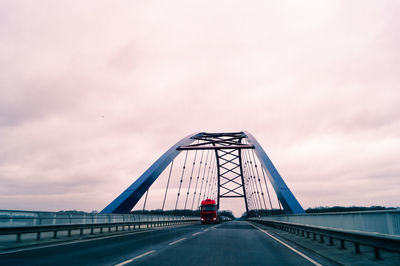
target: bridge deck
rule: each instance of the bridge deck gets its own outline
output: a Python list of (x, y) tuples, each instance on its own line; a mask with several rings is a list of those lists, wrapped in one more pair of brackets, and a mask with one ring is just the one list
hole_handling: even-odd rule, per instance
[(52, 265), (56, 264), (61, 265), (147, 265), (271, 265), (313, 265), (310, 261), (281, 244), (264, 233), (245, 222), (230, 222), (217, 225), (202, 225), (198, 224), (133, 233), (115, 236), (107, 236), (95, 239), (91, 239), (51, 245), (47, 247), (39, 247), (23, 249), (17, 252), (0, 254), (0, 262), (4, 265)]

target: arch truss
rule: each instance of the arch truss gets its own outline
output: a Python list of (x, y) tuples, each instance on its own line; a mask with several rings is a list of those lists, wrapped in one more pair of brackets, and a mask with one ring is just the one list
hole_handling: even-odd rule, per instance
[(182, 151), (186, 151), (186, 157), (188, 151), (194, 151), (205, 150), (215, 153), (216, 177), (215, 186), (216, 184), (215, 194), (218, 206), (221, 198), (243, 198), (247, 212), (251, 209), (267, 209), (262, 182), (266, 182), (264, 188), (268, 194), (269, 202), (272, 208), (271, 200), (265, 175), (266, 174), (277, 196), (279, 202), (286, 214), (304, 213), (303, 209), (286, 184), (264, 150), (254, 137), (249, 132), (211, 133), (201, 132), (187, 136), (173, 146), (166, 152), (147, 170), (131, 185), (107, 206), (103, 209), (101, 213), (129, 213), (165, 169), (171, 164), (176, 156)]

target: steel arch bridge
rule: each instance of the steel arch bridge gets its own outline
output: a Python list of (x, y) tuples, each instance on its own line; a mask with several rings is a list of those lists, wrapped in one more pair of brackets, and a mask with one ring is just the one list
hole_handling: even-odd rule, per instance
[[(183, 138), (169, 149), (156, 161), (131, 185), (100, 212), (103, 213), (129, 213), (141, 199), (146, 193), (164, 170), (170, 165), (171, 169), (169, 173), (167, 188), (169, 183), (174, 160), (182, 151), (186, 151), (185, 164), (182, 171), (175, 210), (177, 206), (186, 164), (187, 152), (192, 151), (207, 150), (215, 154), (213, 162), (216, 178), (212, 186), (210, 178), (209, 187), (213, 186), (215, 199), (219, 208), (221, 198), (243, 198), (247, 212), (252, 210), (268, 209), (263, 188), (265, 189), (272, 209), (271, 197), (268, 188), (266, 174), (276, 194), (280, 206), (286, 214), (293, 214), (304, 213), (303, 209), (286, 184), (264, 150), (255, 138), (248, 132), (215, 133), (209, 133), (203, 132), (192, 134)], [(192, 181), (193, 171), (193, 166), (187, 194), (188, 195)], [(202, 188), (206, 172), (205, 167), (201, 183)], [(198, 195), (199, 202), (202, 194), (202, 189)], [(192, 208), (196, 195), (196, 190), (193, 197)], [(196, 185), (197, 190), (199, 179), (198, 174)], [(186, 209), (188, 197), (186, 197), (185, 208)], [(263, 180), (265, 185), (261, 186)], [(165, 201), (164, 196), (163, 210)]]

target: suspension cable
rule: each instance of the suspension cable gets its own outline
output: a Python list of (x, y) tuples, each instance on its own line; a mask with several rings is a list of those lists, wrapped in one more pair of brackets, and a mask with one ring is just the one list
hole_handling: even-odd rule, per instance
[(264, 171), (264, 168), (262, 167), (261, 166), (262, 172), (264, 179), (265, 184), (268, 196), (271, 209), (272, 211), (273, 209), (270, 193), (269, 192), (268, 183), (267, 183)]
[[(206, 179), (207, 180), (209, 180), (208, 179), (211, 171), (212, 168), (213, 170), (215, 160), (212, 159), (212, 154), (211, 152), (210, 162), (211, 162), (209, 166)], [(197, 204), (199, 207), (201, 198), (202, 195), (204, 179), (205, 179), (205, 177), (203, 174), (201, 185), (200, 191), (198, 199), (198, 202)], [(207, 183), (207, 181), (206, 181), (206, 183), (204, 187), (204, 189), (203, 196), (205, 193)]]
[(214, 170), (216, 164), (216, 162), (211, 170), (210, 175), (207, 176), (206, 182), (204, 187), (203, 196), (203, 200), (205, 200), (207, 198), (208, 194), (208, 189), (211, 182), (211, 180), (213, 176)]
[[(200, 166), (198, 170), (196, 183), (191, 207), (191, 210), (193, 210), (193, 208), (196, 196), (198, 184), (200, 176), (200, 174), (202, 163), (203, 155), (204, 151), (203, 149), (201, 157)], [(205, 162), (204, 166), (203, 177), (204, 179), (205, 172), (207, 168), (208, 160), (209, 150), (207, 150)]]
[(257, 186), (257, 181), (254, 168), (252, 159), (251, 158), (250, 152), (248, 150), (248, 157), (250, 160), (250, 164), (255, 185), (257, 193), (257, 197), (258, 197), (261, 209), (259, 210), (262, 210), (263, 209), (261, 197), (258, 185)]
[(173, 167), (174, 159), (171, 163), (171, 165), (170, 169), (167, 183), (166, 188), (166, 189), (165, 193), (162, 207), (162, 212), (164, 209), (166, 199), (169, 186), (171, 175)]
[(282, 212), (282, 207), (278, 196), (277, 195), (278, 204), (281, 212)]
[(255, 199), (255, 203), (257, 210), (260, 210), (262, 208), (261, 205), (260, 199), (258, 198), (256, 186), (255, 186), (253, 177), (249, 160), (247, 155), (246, 152), (244, 153), (246, 160), (246, 161), (249, 177), (250, 183), (252, 187), (253, 192), (253, 196)]
[(246, 194), (245, 197), (247, 198), (247, 202), (248, 208), (251, 207), (251, 208), (253, 207), (251, 194), (251, 190), (249, 185), (249, 181), (248, 179), (246, 165), (244, 161), (244, 156), (242, 152), (241, 160), (240, 162), (242, 166), (243, 184), (246, 190)]
[(209, 187), (208, 194), (207, 198), (213, 199), (213, 195), (212, 195), (213, 193), (215, 181), (215, 172), (212, 176), (212, 178), (209, 183)]
[(189, 182), (187, 191), (186, 196), (185, 204), (184, 205), (184, 209), (186, 209), (187, 202), (190, 192), (191, 183), (193, 178), (193, 174), (196, 162), (197, 155), (197, 151), (199, 150), (195, 150), (195, 155), (193, 160), (191, 172)]
[(257, 162), (255, 157), (254, 150), (252, 150), (253, 160), (254, 162), (257, 175), (257, 178), (259, 182), (259, 186), (260, 188), (263, 201), (264, 202), (265, 210), (267, 210), (267, 207), (264, 194), (261, 182), (260, 176), (259, 174)]
[(213, 190), (212, 189), (213, 193), (212, 195), (211, 195), (215, 201), (216, 199), (217, 201), (218, 191), (218, 181), (219, 177), (217, 173), (214, 173), (214, 177), (215, 177), (213, 181), (213, 188), (212, 186)]
[[(248, 172), (248, 168), (247, 163), (248, 165), (244, 152), (242, 158), (244, 161), (243, 168), (244, 172), (244, 176), (245, 176), (248, 189), (247, 190), (249, 194), (249, 201), (251, 205), (252, 209), (255, 208), (257, 209), (257, 206), (255, 206), (254, 197), (254, 193), (253, 188), (251, 183), (251, 179), (249, 174)], [(242, 162), (243, 164), (243, 161)]]
[(211, 173), (211, 175), (207, 185), (208, 185), (205, 195), (204, 194), (205, 198), (204, 199), (210, 198), (210, 193), (212, 186), (214, 178), (214, 170), (213, 172), (214, 168)]
[(149, 191), (149, 189), (147, 189), (145, 199), (143, 206), (142, 214), (143, 212), (144, 214), (146, 204)]
[(175, 211), (177, 208), (178, 202), (180, 194), (182, 184), (185, 170), (186, 166), (186, 164), (188, 153), (188, 149), (186, 152), (183, 168), (182, 170), (182, 174), (181, 176), (179, 188), (178, 192), (175, 206)]
[(206, 198), (211, 198), (211, 190), (213, 187), (214, 182), (216, 173), (215, 174), (216, 167), (219, 167), (216, 165), (215, 164), (214, 168), (211, 173), (212, 173), (212, 174), (208, 183), (208, 187), (207, 194)]

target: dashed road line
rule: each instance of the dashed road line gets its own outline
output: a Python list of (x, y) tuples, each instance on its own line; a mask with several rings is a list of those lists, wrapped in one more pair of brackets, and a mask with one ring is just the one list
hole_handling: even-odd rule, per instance
[(301, 252), (297, 250), (291, 246), (287, 244), (281, 240), (275, 237), (266, 231), (255, 225), (251, 223), (248, 223), (251, 225), (262, 232), (267, 235), (273, 239), (291, 250), (304, 258), (313, 264), (317, 266), (321, 266), (323, 265), (319, 263), (309, 257)]
[(120, 263), (113, 266), (121, 266), (125, 265), (134, 261), (150, 254), (154, 252), (155, 252), (155, 250), (151, 250), (151, 251), (146, 252), (133, 258)]
[(169, 245), (173, 245), (184, 240), (186, 240), (186, 238), (183, 238), (179, 239), (168, 244)]
[(203, 232), (196, 232), (198, 233), (193, 233), (192, 236), (195, 236), (202, 233)]
[(99, 240), (112, 238), (119, 237), (136, 234), (137, 234), (156, 231), (153, 229), (151, 230), (147, 230), (123, 234), (119, 234), (110, 236), (98, 237), (92, 239), (76, 240), (69, 242), (62, 243), (48, 244), (40, 246), (34, 247), (22, 248), (14, 250), (6, 251), (0, 251), (0, 255), (10, 254), (15, 253), (40, 249), (52, 247), (62, 246), (67, 245), (71, 245), (73, 244), (86, 242), (95, 241)]

